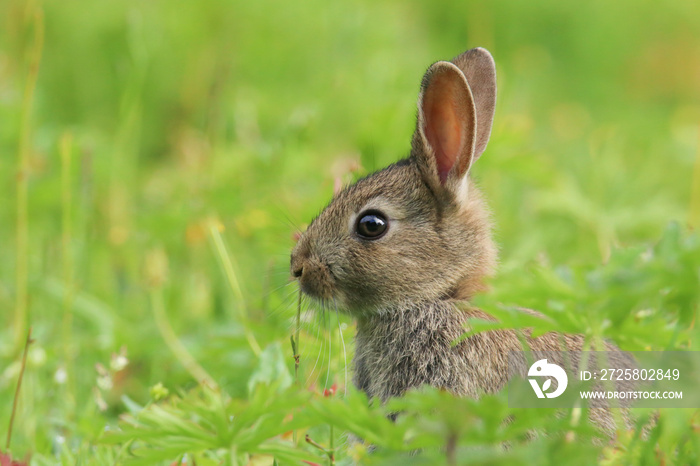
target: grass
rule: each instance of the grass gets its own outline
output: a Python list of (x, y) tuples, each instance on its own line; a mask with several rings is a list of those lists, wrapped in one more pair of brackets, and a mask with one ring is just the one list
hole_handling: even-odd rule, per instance
[[(339, 4), (266, 0), (259, 2), (53, 2), (8, 0), (0, 3), (0, 190), (0, 309), (0, 413), (0, 427), (10, 420), (27, 328), (33, 329), (10, 448), (15, 459), (31, 453), (33, 464), (169, 464), (175, 460), (201, 464), (254, 464), (314, 462), (345, 464), (353, 458), (368, 463), (423, 462), (540, 463), (579, 458), (580, 462), (693, 464), (700, 456), (698, 411), (664, 409), (648, 441), (625, 431), (614, 446), (590, 446), (590, 429), (573, 410), (560, 418), (539, 410), (517, 413), (518, 422), (502, 424), (512, 414), (503, 395), (460, 401), (434, 391), (416, 393), (387, 407), (371, 406), (345, 382), (352, 353), (353, 322), (339, 313), (319, 313), (307, 302), (298, 315), (296, 287), (289, 282), (288, 259), (294, 236), (331, 198), (334, 186), (397, 160), (408, 152), (420, 77), (429, 64), (481, 44), (496, 56), (500, 90), (492, 141), (474, 172), (492, 208), (501, 260), (491, 291), (476, 302), (508, 325), (522, 325), (511, 306), (530, 306), (549, 315), (548, 327), (613, 340), (625, 350), (700, 349), (696, 319), (700, 297), (700, 247), (693, 231), (700, 226), (700, 4), (691, 0), (671, 2), (662, 9), (649, 0), (577, 4), (547, 0), (475, 2), (355, 1)], [(349, 431), (381, 447), (372, 454), (343, 440)], [(383, 417), (391, 409), (407, 412), (394, 425)], [(529, 432), (540, 427), (552, 435), (526, 442)], [(340, 388), (330, 397), (322, 394), (335, 383)], [(304, 441), (306, 434), (325, 451)], [(421, 447), (422, 456), (404, 456)]]

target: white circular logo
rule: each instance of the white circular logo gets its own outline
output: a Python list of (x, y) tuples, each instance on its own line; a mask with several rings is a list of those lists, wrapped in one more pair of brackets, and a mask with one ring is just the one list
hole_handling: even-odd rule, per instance
[[(538, 398), (555, 398), (561, 395), (566, 389), (568, 382), (568, 378), (566, 373), (559, 365), (552, 363), (548, 363), (546, 359), (542, 359), (535, 362), (529, 369), (528, 376), (543, 377), (548, 377), (540, 387), (536, 379), (528, 379)], [(555, 391), (547, 393), (552, 384), (552, 377), (557, 381), (557, 387)]]

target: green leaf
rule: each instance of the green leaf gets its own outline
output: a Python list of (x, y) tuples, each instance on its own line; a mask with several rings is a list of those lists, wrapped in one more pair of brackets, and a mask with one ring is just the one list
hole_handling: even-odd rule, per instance
[(251, 395), (258, 384), (265, 384), (270, 385), (274, 383), (279, 390), (284, 390), (292, 384), (293, 380), (291, 373), (287, 365), (283, 351), (279, 342), (275, 342), (266, 347), (261, 353), (258, 365), (256, 369), (248, 380), (248, 391)]

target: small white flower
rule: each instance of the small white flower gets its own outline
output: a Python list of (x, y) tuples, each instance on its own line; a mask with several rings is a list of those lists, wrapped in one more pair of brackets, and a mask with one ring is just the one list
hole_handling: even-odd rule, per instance
[(97, 385), (100, 389), (104, 391), (108, 391), (112, 389), (113, 388), (113, 384), (112, 379), (109, 375), (105, 376), (99, 376), (97, 379)]
[(128, 365), (129, 361), (124, 355), (118, 355), (114, 354), (111, 359), (110, 364), (111, 371), (118, 372), (124, 369)]
[(63, 367), (59, 367), (56, 371), (54, 375), (54, 379), (57, 384), (61, 385), (67, 382), (67, 372), (65, 368)]
[(129, 361), (127, 357), (127, 351), (126, 346), (121, 346), (119, 353), (112, 353), (110, 361), (110, 369), (114, 372), (118, 372), (124, 369), (128, 365)]

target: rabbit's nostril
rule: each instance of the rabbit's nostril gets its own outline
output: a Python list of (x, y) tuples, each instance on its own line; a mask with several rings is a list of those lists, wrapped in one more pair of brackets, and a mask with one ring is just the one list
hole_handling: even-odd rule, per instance
[(295, 278), (300, 278), (303, 272), (303, 266), (301, 266), (293, 270), (293, 274)]

